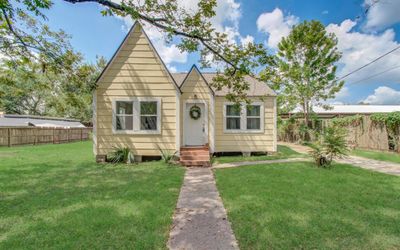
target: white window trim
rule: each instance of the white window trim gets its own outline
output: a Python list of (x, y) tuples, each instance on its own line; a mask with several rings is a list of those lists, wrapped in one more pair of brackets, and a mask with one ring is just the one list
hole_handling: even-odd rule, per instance
[[(259, 105), (260, 107), (260, 129), (247, 129), (247, 118), (246, 103), (241, 103), (240, 106), (241, 111), (240, 114), (240, 122), (241, 130), (237, 129), (233, 130), (231, 129), (227, 129), (226, 118), (227, 118), (226, 113), (226, 106), (230, 105), (234, 105), (236, 103), (230, 102), (225, 102), (223, 106), (223, 132), (227, 134), (238, 133), (264, 133), (264, 127), (265, 121), (264, 117), (265, 113), (264, 102), (253, 102), (248, 105)], [(252, 117), (254, 116), (250, 116), (250, 118)]]
[[(127, 97), (123, 98), (116, 98), (112, 99), (112, 130), (113, 134), (161, 134), (161, 98), (157, 97)], [(116, 130), (116, 101), (129, 101), (133, 102), (133, 130)], [(140, 102), (145, 102), (148, 101), (153, 101), (157, 102), (157, 130), (140, 130)]]

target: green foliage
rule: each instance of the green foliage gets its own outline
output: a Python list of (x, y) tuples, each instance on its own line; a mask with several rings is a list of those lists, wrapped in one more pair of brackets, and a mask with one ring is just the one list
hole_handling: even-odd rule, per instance
[(305, 119), (308, 126), (309, 115), (312, 111), (312, 105), (323, 105), (325, 100), (335, 97), (335, 94), (339, 92), (345, 82), (338, 81), (336, 75), (336, 64), (341, 56), (337, 48), (337, 37), (332, 33), (327, 33), (323, 24), (318, 21), (306, 21), (294, 27), (288, 37), (282, 39), (278, 46), (278, 53), (273, 57), (268, 60), (268, 67), (262, 72), (261, 76), (266, 81), (272, 83), (271, 87), (280, 94), (279, 102), (280, 109), (291, 110), (300, 104)]
[(400, 125), (400, 112), (392, 112), (390, 113), (379, 113), (373, 114), (370, 116), (371, 120), (372, 121), (379, 124), (386, 125), (388, 128), (393, 129), (397, 129)]
[(400, 144), (399, 146), (400, 140), (400, 112), (393, 112), (389, 113), (380, 113), (374, 114), (370, 116), (371, 121), (382, 126), (386, 126), (386, 128), (389, 138), (389, 143), (394, 146), (393, 147), (392, 149), (396, 151), (400, 152)]
[(56, 31), (52, 31), (48, 25), (41, 23), (40, 19), (45, 20), (46, 18), (42, 11), (50, 8), (53, 2), (46, 0), (21, 0), (11, 1), (3, 0), (0, 4), (0, 52), (7, 57), (11, 59), (15, 63), (22, 62), (37, 61), (45, 64), (52, 63), (62, 67), (64, 60), (64, 54), (69, 50), (71, 50), (71, 46), (65, 42), (70, 37), (62, 30)]
[[(268, 52), (262, 44), (249, 43), (245, 45), (232, 42), (231, 38), (227, 33), (217, 31), (212, 23), (216, 14), (217, 0), (199, 0), (193, 8), (188, 9), (183, 7), (181, 1), (170, 0), (162, 1), (151, 0), (141, 1), (123, 1), (119, 3), (114, 1), (84, 0), (80, 1), (72, 0), (64, 0), (71, 3), (90, 2), (96, 2), (106, 7), (101, 10), (101, 14), (105, 16), (118, 15), (124, 17), (129, 16), (134, 20), (142, 20), (147, 24), (166, 32), (166, 42), (170, 42), (176, 36), (180, 36), (178, 47), (181, 51), (193, 52), (201, 50), (200, 64), (205, 67), (216, 64), (221, 66), (220, 71), (214, 82), (217, 90), (227, 86), (230, 91), (227, 98), (232, 101), (249, 101), (246, 95), (249, 86), (248, 82), (244, 80), (244, 76), (249, 75), (268, 61)], [(22, 10), (24, 15), (35, 21), (40, 17), (46, 18), (42, 11), (51, 8), (51, 0), (17, 0), (15, 1), (4, 1), (0, 8), (6, 12), (0, 13), (0, 22), (1, 26), (0, 33), (6, 51), (13, 51), (13, 54), (28, 60), (36, 59), (36, 53), (45, 54), (59, 63), (64, 67), (60, 58), (63, 53), (53, 53), (53, 50), (48, 48), (57, 48), (57, 44), (52, 40), (38, 34), (27, 33), (20, 29), (15, 24), (25, 22), (18, 19), (16, 14)]]
[(43, 115), (74, 118), (87, 123), (91, 123), (92, 111), (92, 90), (94, 87), (96, 79), (105, 64), (104, 58), (99, 58), (96, 65), (84, 63), (81, 54), (70, 51), (64, 57), (64, 67), (61, 71), (56, 64), (48, 64), (44, 67), (42, 63), (34, 61), (19, 62), (17, 67), (14, 66), (14, 62), (10, 60), (4, 60), (1, 68), (0, 66), (0, 109), (2, 109), (7, 113), (22, 114)]
[(335, 157), (341, 157), (347, 154), (348, 150), (346, 139), (346, 131), (344, 128), (337, 126), (332, 126), (326, 128), (324, 132), (321, 135), (321, 139), (317, 143), (312, 146), (313, 150), (311, 151), (311, 155), (314, 159), (317, 166), (320, 167), (330, 167), (332, 162)]
[(337, 126), (345, 127), (347, 126), (351, 126), (355, 127), (361, 125), (363, 122), (363, 117), (365, 116), (359, 115), (355, 115), (353, 116), (349, 116), (337, 118), (334, 118), (331, 120), (334, 125)]
[(127, 147), (122, 148), (122, 147), (120, 148), (115, 148), (113, 152), (111, 152), (109, 156), (107, 158), (110, 162), (115, 163), (124, 163), (129, 164), (134, 162), (134, 157), (129, 148)]
[(173, 152), (175, 153), (170, 153), (170, 151), (163, 149), (158, 145), (157, 146), (157, 147), (159, 151), (161, 154), (162, 159), (165, 163), (169, 164), (173, 164), (177, 153), (177, 151)]

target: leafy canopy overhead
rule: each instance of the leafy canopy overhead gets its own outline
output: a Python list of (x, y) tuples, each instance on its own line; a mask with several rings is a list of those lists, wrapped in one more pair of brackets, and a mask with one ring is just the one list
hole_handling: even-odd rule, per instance
[(336, 74), (337, 69), (336, 64), (341, 56), (337, 48), (337, 39), (333, 33), (327, 33), (323, 24), (318, 21), (306, 21), (294, 27), (288, 37), (282, 39), (278, 46), (278, 52), (273, 58), (269, 58), (269, 65), (262, 73), (264, 80), (272, 82), (272, 88), (280, 94), (280, 102), (281, 108), (285, 111), (290, 111), (298, 105), (302, 108), (305, 119), (308, 121), (313, 105), (322, 105), (327, 99), (334, 98), (343, 86), (344, 82), (338, 81)]
[[(136, 20), (140, 20), (166, 33), (167, 41), (171, 41), (175, 35), (181, 38), (178, 46), (180, 50), (189, 52), (200, 51), (202, 67), (215, 63), (224, 65), (220, 73), (214, 80), (216, 89), (227, 87), (231, 90), (228, 98), (232, 100), (246, 99), (246, 91), (249, 87), (242, 77), (251, 74), (255, 69), (261, 65), (260, 59), (267, 57), (266, 50), (262, 44), (255, 44), (251, 43), (244, 45), (231, 41), (225, 33), (217, 31), (212, 24), (212, 19), (216, 14), (215, 10), (217, 5), (217, 0), (199, 0), (197, 6), (189, 10), (184, 8), (175, 0), (130, 0), (119, 3), (115, 1), (101, 0), (63, 0), (72, 3), (94, 2), (106, 7), (102, 12), (105, 15), (129, 16)], [(32, 57), (31, 49), (48, 54), (48, 58), (58, 58), (60, 51), (46, 48), (53, 43), (48, 39), (44, 39), (44, 35), (39, 33), (28, 33), (17, 27), (18, 20), (26, 24), (30, 21), (22, 20), (21, 16), (38, 17), (45, 18), (41, 10), (52, 8), (51, 0), (17, 0), (11, 3), (3, 0), (0, 5), (2, 11), (0, 15), (2, 39), (0, 42), (0, 46), (4, 46), (5, 50), (20, 54), (25, 58)], [(44, 40), (49, 44), (43, 44)]]

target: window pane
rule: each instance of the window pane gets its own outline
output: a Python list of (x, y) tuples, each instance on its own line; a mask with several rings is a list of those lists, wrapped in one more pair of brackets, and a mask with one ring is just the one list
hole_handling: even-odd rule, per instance
[(133, 111), (133, 103), (131, 102), (121, 101), (117, 101), (116, 104), (116, 110), (117, 114), (129, 114), (131, 115)]
[(240, 106), (238, 105), (226, 105), (226, 115), (229, 116), (240, 116)]
[(239, 129), (240, 129), (240, 118), (226, 118), (226, 129), (230, 130)]
[(260, 116), (260, 106), (258, 105), (251, 105), (247, 106), (247, 116)]
[(116, 119), (116, 129), (119, 130), (133, 130), (133, 116), (118, 116), (117, 114)]
[(247, 129), (252, 130), (259, 130), (260, 128), (260, 118), (247, 118)]
[(157, 116), (141, 116), (140, 125), (140, 129), (143, 130), (157, 130)]
[(157, 102), (153, 101), (149, 102), (140, 102), (140, 114), (143, 115), (157, 115)]

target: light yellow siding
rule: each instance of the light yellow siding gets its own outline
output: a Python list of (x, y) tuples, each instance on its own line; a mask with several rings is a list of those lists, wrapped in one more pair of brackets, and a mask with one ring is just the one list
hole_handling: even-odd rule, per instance
[[(151, 46), (147, 38), (143, 32), (141, 25), (137, 23), (112, 61), (102, 76), (98, 83), (98, 87), (95, 94), (96, 96), (96, 137), (97, 141), (96, 150), (98, 155), (105, 155), (109, 153), (116, 147), (129, 147), (135, 155), (159, 155), (160, 153), (157, 148), (158, 144), (161, 148), (172, 151), (177, 150), (176, 145), (176, 105), (178, 92), (173, 82), (161, 61)], [(126, 98), (129, 97), (157, 97), (161, 98), (161, 134), (113, 134), (112, 101), (121, 98)]]
[[(272, 152), (276, 151), (276, 116), (275, 97), (264, 97), (264, 107), (265, 111), (264, 120), (265, 122), (264, 127), (264, 131), (260, 133), (224, 133), (223, 122), (224, 117), (223, 114), (224, 103), (228, 101), (223, 97), (216, 97), (215, 100), (215, 152), (253, 152), (257, 151), (268, 152)], [(257, 102), (262, 101), (260, 98), (251, 98), (251, 100)]]
[[(180, 109), (180, 127), (183, 132), (181, 134), (181, 145), (183, 146), (185, 145), (184, 138), (184, 124), (185, 114), (183, 113), (185, 109), (185, 103), (189, 100), (194, 101), (192, 100), (203, 101), (207, 104), (208, 118), (208, 143), (211, 143), (212, 137), (213, 136), (212, 129), (212, 117), (211, 113), (213, 109), (212, 106), (212, 94), (207, 84), (199, 73), (196, 68), (192, 68), (188, 76), (182, 85), (181, 90), (182, 91), (180, 104), (181, 102)], [(190, 119), (188, 115), (186, 114), (187, 119)]]

